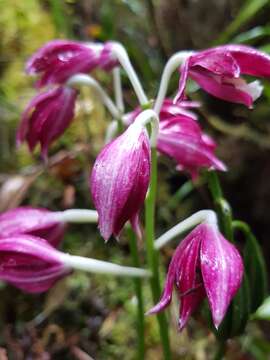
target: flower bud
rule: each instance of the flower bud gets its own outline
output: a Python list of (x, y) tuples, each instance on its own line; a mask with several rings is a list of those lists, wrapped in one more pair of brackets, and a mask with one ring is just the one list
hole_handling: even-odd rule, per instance
[(40, 143), (43, 158), (47, 157), (48, 148), (51, 143), (63, 134), (65, 130), (70, 124), (74, 115), (75, 102), (77, 94), (77, 91), (69, 87), (61, 87), (51, 89), (36, 96), (32, 99), (23, 114), (19, 128), (17, 132), (17, 143), (19, 146), (22, 142), (27, 141), (30, 151), (33, 151), (37, 144)]
[(97, 158), (92, 171), (90, 182), (90, 186), (93, 200), (99, 216), (99, 227), (101, 234), (107, 242), (112, 234), (117, 237), (126, 222), (130, 220), (135, 230), (138, 230), (138, 213), (144, 201), (148, 187), (150, 178), (150, 150), (149, 139), (145, 129), (134, 121), (125, 132), (113, 141), (105, 146)]
[(0, 215), (0, 238), (13, 236), (19, 234), (26, 234), (35, 236), (40, 237), (48, 241), (53, 247), (58, 247), (64, 235), (65, 230), (66, 226), (63, 222), (59, 222), (56, 216), (56, 213), (42, 208), (36, 208), (25, 206), (12, 209), (1, 214)]
[(71, 270), (62, 260), (60, 252), (52, 247), (48, 242), (40, 238), (27, 235), (18, 234), (13, 236), (0, 238), (0, 279), (8, 282), (20, 289), (26, 292), (33, 293), (38, 293), (46, 291), (53, 286), (55, 282), (64, 276), (69, 274)]
[(175, 286), (177, 290), (180, 301), (179, 328), (181, 331), (186, 324), (189, 318), (197, 308), (205, 297), (207, 297), (215, 327), (218, 328), (224, 317), (231, 301), (240, 287), (243, 275), (243, 263), (240, 255), (235, 246), (225, 239), (218, 229), (216, 223), (206, 222), (199, 225), (180, 243), (175, 252), (170, 263), (163, 293), (159, 302), (147, 314), (157, 313), (167, 307), (171, 301), (173, 288)]

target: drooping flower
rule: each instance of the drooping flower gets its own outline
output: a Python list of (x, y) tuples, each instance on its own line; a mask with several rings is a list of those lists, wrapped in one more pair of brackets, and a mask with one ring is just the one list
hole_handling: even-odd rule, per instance
[[(212, 138), (203, 132), (197, 121), (197, 116), (191, 109), (201, 106), (198, 102), (182, 101), (176, 104), (171, 100), (167, 98), (164, 102), (160, 112), (160, 121), (157, 145), (157, 150), (161, 153), (174, 159), (177, 163), (177, 169), (188, 171), (194, 180), (197, 176), (201, 168), (213, 169), (225, 171), (226, 167), (215, 155), (216, 144)], [(124, 120), (127, 124), (132, 123), (137, 115), (141, 112), (140, 108), (136, 108), (133, 112), (125, 115)]]
[(47, 43), (32, 56), (27, 63), (26, 70), (28, 74), (36, 74), (41, 76), (39, 80), (36, 84), (38, 88), (52, 84), (62, 84), (70, 77), (78, 73), (87, 73), (98, 67), (104, 70), (109, 71), (118, 64), (112, 52), (112, 43), (109, 42), (104, 44), (98, 43), (85, 43), (67, 40), (54, 40)]
[(113, 235), (117, 237), (126, 222), (130, 220), (135, 230), (138, 230), (138, 213), (144, 201), (149, 183), (150, 175), (150, 148), (148, 136), (144, 127), (135, 121), (125, 132), (113, 141), (105, 146), (97, 158), (92, 171), (90, 182), (90, 186), (93, 200), (99, 216), (99, 227), (101, 234), (106, 241)]
[(59, 222), (56, 213), (43, 208), (35, 208), (26, 206), (22, 206), (5, 212), (0, 215), (0, 238), (5, 238), (16, 235), (21, 234), (26, 234), (36, 236), (44, 239), (48, 241), (53, 247), (58, 247), (60, 243), (63, 238), (66, 226), (63, 222)]
[(160, 125), (157, 146), (159, 152), (172, 158), (177, 162), (177, 169), (188, 171), (193, 179), (197, 178), (198, 173), (201, 168), (213, 169), (225, 171), (226, 167), (215, 155), (216, 144), (212, 138), (204, 133), (201, 129), (198, 123), (192, 115), (191, 111), (186, 111), (186, 113), (178, 114), (173, 116), (169, 111), (161, 110)]
[(48, 146), (62, 134), (72, 121), (74, 114), (75, 102), (77, 94), (77, 91), (69, 87), (60, 86), (60, 87), (54, 88), (37, 95), (30, 101), (23, 114), (17, 133), (17, 143), (19, 146), (22, 142), (27, 141), (30, 151), (33, 151), (37, 144), (40, 143), (43, 158), (47, 158)]
[(176, 287), (180, 301), (179, 325), (179, 329), (182, 330), (186, 324), (189, 318), (205, 297), (207, 297), (215, 327), (218, 328), (224, 317), (231, 301), (240, 287), (243, 275), (243, 263), (240, 255), (236, 247), (226, 240), (219, 231), (215, 223), (206, 222), (197, 226), (178, 246), (172, 258), (168, 271), (163, 293), (160, 300), (147, 314), (153, 314), (161, 311), (168, 306), (171, 301), (174, 286)]
[(212, 95), (226, 101), (243, 104), (252, 109), (253, 103), (261, 94), (263, 88), (258, 81), (247, 83), (240, 75), (249, 75), (257, 77), (266, 78), (270, 78), (270, 56), (251, 47), (243, 45), (225, 45), (197, 52), (187, 58), (180, 69), (181, 75), (179, 85), (178, 93), (176, 97), (177, 102), (185, 97), (184, 93), (188, 77), (194, 80), (203, 89)]
[(40, 238), (28, 235), (19, 234), (14, 236), (0, 238), (0, 279), (8, 282), (20, 289), (26, 292), (33, 293), (38, 293), (46, 291), (53, 286), (56, 281), (70, 273), (71, 269), (65, 265), (61, 258), (61, 253), (50, 245), (44, 240)]

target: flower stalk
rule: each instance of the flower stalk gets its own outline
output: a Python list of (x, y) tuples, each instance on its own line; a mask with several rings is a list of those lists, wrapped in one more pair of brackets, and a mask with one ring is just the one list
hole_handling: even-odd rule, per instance
[(93, 210), (81, 209), (69, 209), (61, 212), (57, 212), (54, 214), (57, 221), (69, 223), (97, 223), (98, 221), (98, 215), (97, 211)]
[(62, 253), (61, 256), (61, 261), (68, 267), (75, 270), (80, 270), (92, 273), (113, 275), (120, 276), (136, 277), (143, 278), (147, 278), (151, 277), (151, 272), (147, 270), (133, 267), (123, 266), (116, 264), (95, 259), (78, 256)]
[(124, 113), (124, 105), (122, 88), (121, 79), (121, 74), (120, 69), (119, 67), (115, 67), (112, 72), (113, 72), (113, 81), (115, 98), (115, 102), (118, 109), (121, 114)]
[(199, 224), (203, 222), (211, 223), (216, 225), (217, 223), (217, 218), (215, 212), (211, 210), (201, 210), (173, 227), (157, 239), (155, 241), (154, 248), (157, 250), (161, 249), (161, 248), (167, 244), (177, 236), (182, 233)]
[(141, 105), (145, 105), (149, 102), (136, 73), (131, 63), (128, 55), (124, 47), (119, 43), (114, 43), (113, 46), (112, 51), (123, 68), (126, 72), (137, 96), (139, 101)]
[[(134, 286), (136, 295), (137, 305), (137, 321), (138, 347), (138, 359), (144, 359), (145, 353), (145, 344), (144, 337), (145, 323), (144, 308), (144, 304), (142, 284), (142, 280), (139, 278), (134, 278)], [(140, 262), (136, 236), (130, 227), (128, 230), (129, 242), (130, 250), (133, 263), (134, 267), (140, 267)]]
[(182, 52), (178, 52), (171, 57), (166, 64), (163, 71), (157, 96), (154, 108), (155, 111), (158, 115), (160, 111), (167, 92), (169, 82), (173, 73), (193, 52), (189, 51), (180, 51)]
[[(155, 235), (154, 231), (155, 221), (155, 206), (157, 186), (157, 152), (155, 148), (152, 148), (151, 155), (151, 175), (150, 186), (148, 191), (148, 195), (146, 199), (145, 206), (145, 220), (146, 242), (147, 259), (149, 270), (150, 268), (152, 272), (152, 276), (150, 280), (152, 295), (154, 303), (156, 303), (160, 297), (161, 291), (159, 275), (158, 257), (158, 253), (154, 247), (154, 241)], [(164, 360), (171, 360), (171, 354), (169, 337), (168, 326), (165, 314), (161, 313), (157, 315), (157, 319), (159, 324), (160, 336), (162, 344), (163, 350)]]
[(106, 107), (114, 119), (115, 118), (120, 118), (121, 115), (119, 110), (109, 96), (95, 79), (88, 75), (82, 74), (76, 74), (68, 79), (66, 83), (66, 85), (72, 87), (83, 86), (87, 86), (93, 89), (97, 93), (105, 107)]

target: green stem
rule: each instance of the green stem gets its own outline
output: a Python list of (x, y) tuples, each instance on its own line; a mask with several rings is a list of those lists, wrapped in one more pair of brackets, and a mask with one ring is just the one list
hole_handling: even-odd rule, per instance
[[(137, 299), (137, 323), (138, 345), (138, 360), (143, 360), (145, 356), (145, 352), (144, 331), (145, 327), (144, 314), (144, 306), (142, 286), (142, 280), (137, 278), (133, 280), (134, 282), (135, 291)], [(131, 254), (134, 266), (140, 268), (139, 251), (138, 253), (137, 240), (135, 234), (130, 227), (128, 230), (130, 249)]]
[(222, 340), (218, 342), (218, 348), (216, 353), (214, 357), (214, 360), (222, 360), (224, 357), (226, 349), (226, 341), (222, 341)]
[(233, 242), (233, 237), (232, 218), (232, 214), (230, 206), (226, 199), (223, 196), (222, 188), (221, 187), (217, 173), (214, 171), (208, 171), (208, 184), (216, 209), (218, 215), (219, 223), (221, 230), (227, 239)]
[[(154, 230), (155, 208), (156, 193), (157, 187), (157, 154), (156, 149), (152, 149), (151, 162), (151, 179), (145, 206), (145, 220), (146, 242), (147, 260), (149, 268), (152, 272), (152, 276), (150, 279), (151, 290), (154, 303), (158, 302), (161, 294), (160, 282), (159, 277), (158, 256), (158, 252), (154, 248), (154, 241), (155, 237)], [(157, 314), (157, 318), (159, 326), (161, 341), (163, 349), (164, 359), (166, 360), (170, 360), (171, 358), (170, 344), (169, 339), (168, 326), (165, 314), (164, 312)]]

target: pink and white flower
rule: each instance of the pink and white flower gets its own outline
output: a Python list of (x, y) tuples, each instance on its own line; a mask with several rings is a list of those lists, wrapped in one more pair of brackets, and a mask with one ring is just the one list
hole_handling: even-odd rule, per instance
[(171, 303), (173, 288), (176, 287), (180, 301), (179, 326), (179, 331), (184, 328), (189, 318), (197, 308), (205, 297), (207, 297), (215, 327), (218, 328), (224, 317), (231, 301), (240, 287), (243, 275), (243, 263), (240, 254), (234, 245), (227, 241), (219, 231), (215, 223), (206, 222), (197, 226), (178, 246), (172, 258), (168, 271), (163, 293), (160, 300), (147, 314), (157, 313), (163, 310)]
[(47, 158), (48, 146), (61, 135), (70, 124), (74, 116), (75, 102), (77, 95), (77, 91), (70, 87), (61, 86), (56, 88), (51, 89), (39, 94), (32, 99), (26, 108), (22, 115), (22, 119), (17, 132), (17, 145), (20, 145), (22, 142), (27, 141), (30, 151), (33, 151), (37, 144), (40, 143), (43, 158)]
[(38, 88), (48, 85), (55, 84), (62, 84), (68, 80), (72, 76), (78, 73), (88, 73), (97, 68), (109, 71), (118, 64), (118, 63), (112, 51), (113, 44), (109, 42), (104, 44), (100, 43), (85, 43), (76, 41), (64, 40), (54, 40), (47, 43), (32, 56), (27, 63), (26, 68), (26, 72), (31, 75), (39, 75), (40, 77), (36, 84)]
[(61, 258), (62, 254), (48, 243), (48, 242), (40, 238), (28, 235), (20, 234), (11, 236), (0, 238), (0, 279), (8, 282), (20, 289), (26, 292), (33, 293), (40, 293), (46, 291), (54, 285), (56, 281), (69, 274), (72, 270), (67, 266), (65, 265)]
[(178, 92), (175, 100), (178, 101), (185, 98), (185, 91), (187, 80), (190, 76), (202, 89), (214, 96), (229, 102), (240, 103), (252, 108), (253, 103), (261, 94), (263, 88), (258, 81), (247, 83), (240, 75), (249, 75), (262, 78), (270, 78), (270, 56), (249, 46), (241, 45), (224, 45), (197, 52), (188, 57), (179, 70), (181, 74)]
[(93, 201), (98, 213), (99, 219), (99, 227), (101, 234), (106, 241), (113, 235), (117, 237), (126, 222), (130, 220), (134, 228), (138, 233), (138, 213), (144, 201), (149, 184), (150, 174), (150, 148), (148, 136), (144, 127), (135, 121), (125, 132), (103, 148), (96, 160), (91, 174), (90, 185)]
[(39, 237), (44, 239), (48, 241), (53, 247), (58, 247), (65, 233), (66, 225), (58, 220), (56, 213), (43, 208), (35, 208), (28, 206), (23, 206), (13, 209), (9, 210), (1, 214), (0, 215), (0, 238), (5, 238), (16, 235), (21, 234), (26, 234)]

